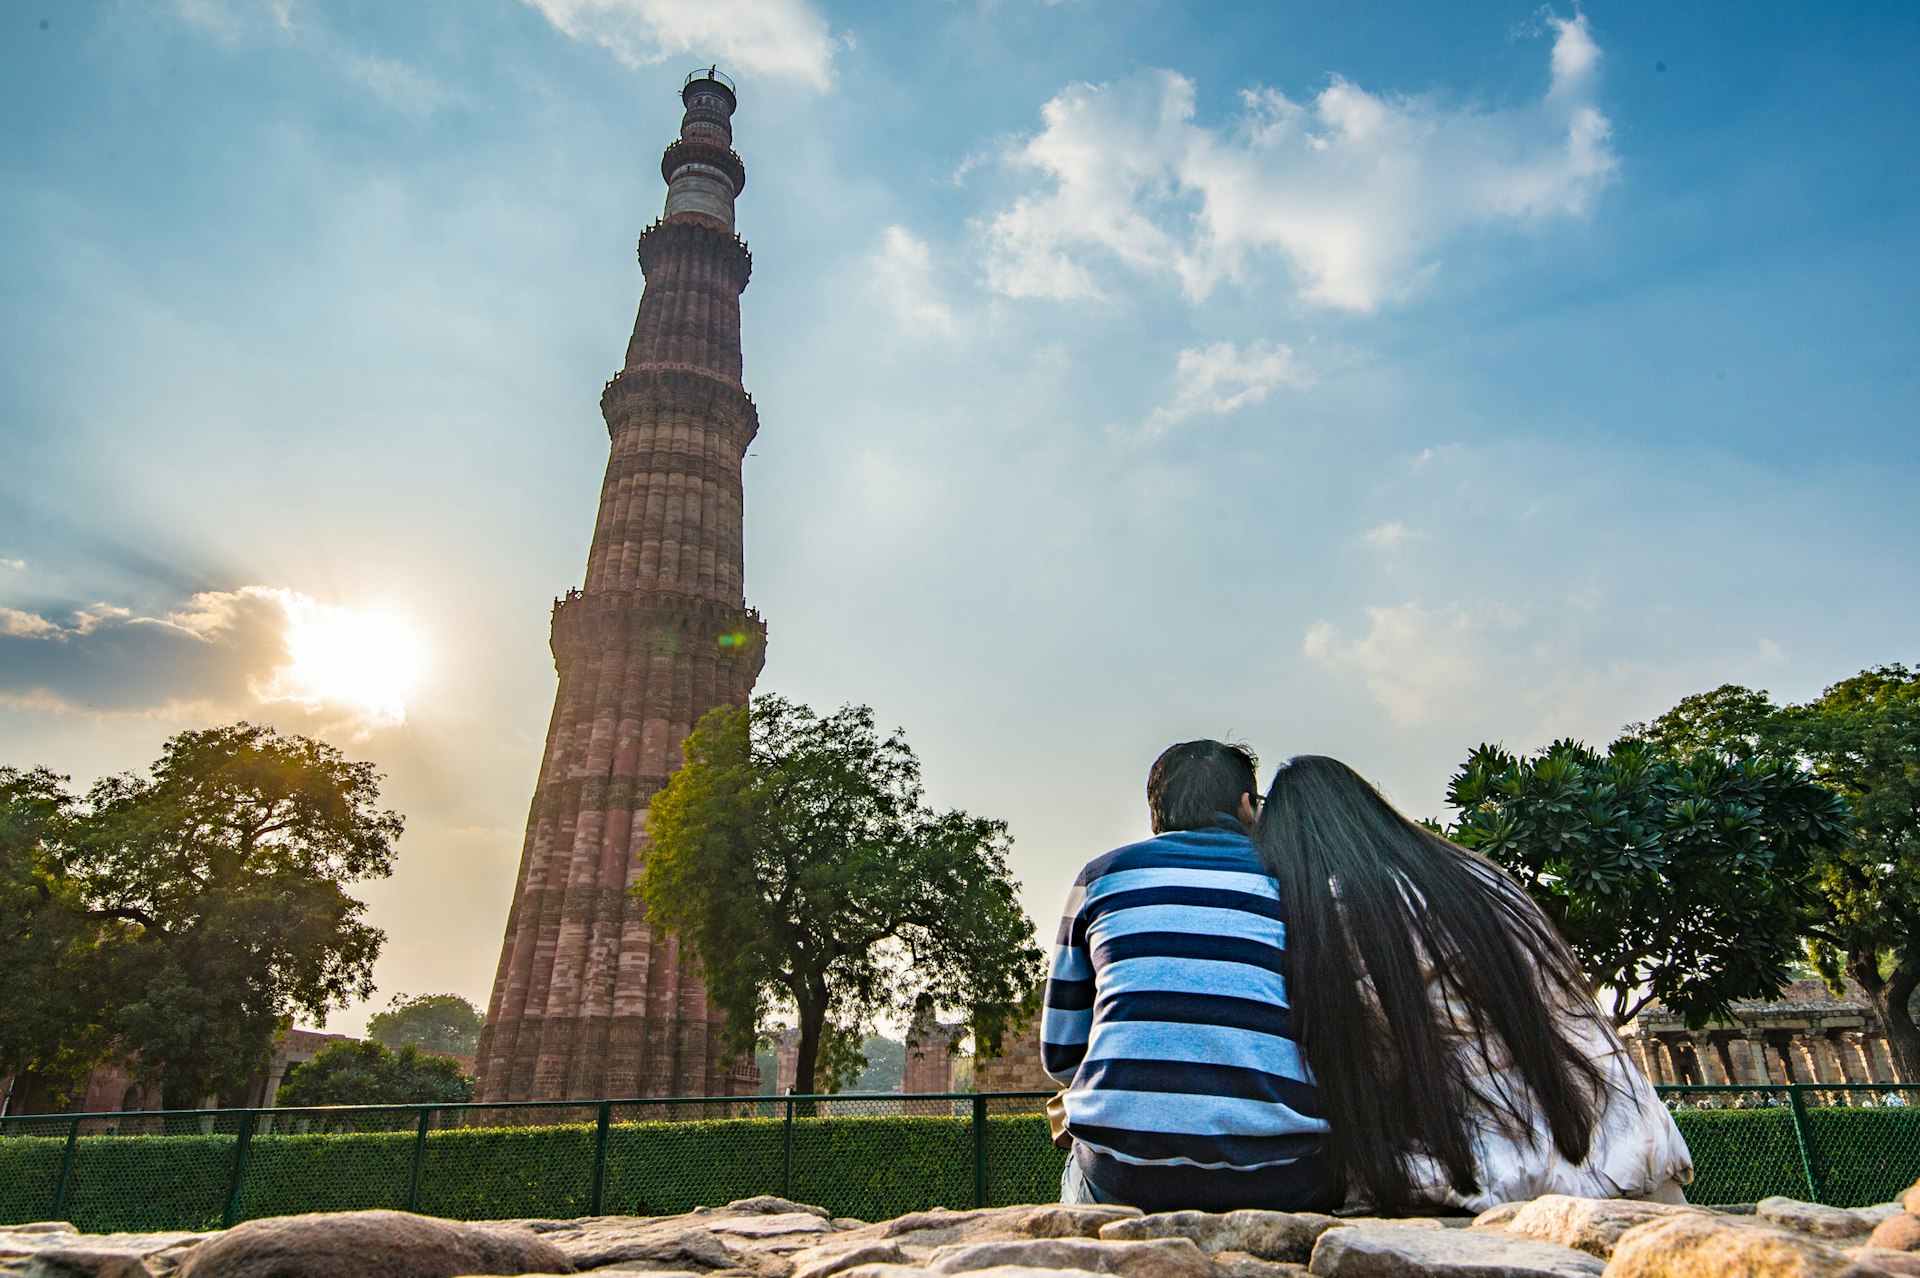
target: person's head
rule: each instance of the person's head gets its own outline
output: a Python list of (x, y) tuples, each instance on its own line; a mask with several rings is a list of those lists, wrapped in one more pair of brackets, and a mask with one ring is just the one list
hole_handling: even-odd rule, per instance
[[(1277, 884), (1288, 926), (1288, 989), (1293, 1033), (1318, 1084), (1318, 1098), (1330, 1127), (1328, 1155), (1338, 1174), (1384, 1210), (1404, 1206), (1410, 1187), (1402, 1158), (1418, 1148), (1438, 1159), (1463, 1194), (1477, 1190), (1466, 1111), (1476, 1105), (1517, 1135), (1531, 1132), (1537, 1111), (1564, 1157), (1578, 1164), (1587, 1154), (1605, 1081), (1597, 1068), (1564, 1034), (1563, 1017), (1598, 1013), (1577, 961), (1541, 910), (1500, 868), (1406, 818), (1351, 768), (1329, 757), (1300, 756), (1279, 765), (1252, 835), (1261, 860)], [(1526, 1095), (1471, 1099), (1472, 1078), (1455, 1043), (1463, 1032), (1481, 1067), (1505, 1059), (1526, 1085)], [(1458, 1019), (1443, 1020), (1427, 981), (1437, 982)]]
[(1205, 739), (1176, 744), (1163, 752), (1152, 765), (1146, 784), (1152, 831), (1156, 834), (1207, 827), (1221, 814), (1240, 814), (1243, 804), (1257, 794), (1256, 755), (1246, 746)]

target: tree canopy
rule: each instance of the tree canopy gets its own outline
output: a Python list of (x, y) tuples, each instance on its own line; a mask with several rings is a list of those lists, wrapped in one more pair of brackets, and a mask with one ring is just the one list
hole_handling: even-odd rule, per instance
[(167, 742), (149, 777), (122, 775), (101, 779), (79, 800), (45, 770), (0, 772), (2, 918), (31, 958), (22, 970), (57, 961), (61, 981), (0, 983), (0, 1022), (24, 1028), (2, 1032), (13, 1070), (69, 1080), (112, 1050), (128, 1055), (137, 1078), (160, 1079), (167, 1104), (189, 1104), (236, 1087), (267, 1061), (275, 1031), (297, 1012), (316, 1017), (372, 992), (372, 965), (384, 937), (363, 921), (364, 905), (345, 892), (346, 883), (388, 874), (403, 819), (378, 807), (378, 776), (371, 764), (351, 761), (324, 742), (245, 723), (179, 734)]
[[(691, 942), (734, 1051), (749, 1051), (773, 1012), (791, 1014), (799, 1026), (796, 1089), (814, 1092), (824, 1063), (847, 1082), (859, 1074), (858, 1047), (879, 1013), (964, 1015), (979, 1042), (996, 1045), (1010, 1016), (1040, 975), (1042, 957), (1005, 865), (1009, 840), (1003, 823), (954, 810), (935, 811), (924, 802), (918, 761), (899, 731), (882, 738), (867, 707), (850, 705), (826, 717), (779, 697), (765, 696), (746, 707), (721, 707), (703, 717), (684, 745), (685, 764), (653, 800), (648, 819), (651, 847), (639, 885), (654, 924)], [(856, 1049), (840, 1061), (822, 1051), (837, 1042)]]
[(1749, 758), (1767, 754), (1796, 758), (1850, 807), (1849, 838), (1822, 848), (1812, 867), (1816, 901), (1803, 926), (1815, 962), (1831, 983), (1848, 976), (1859, 983), (1883, 1025), (1902, 1081), (1920, 1082), (1920, 1034), (1914, 1006), (1920, 986), (1920, 672), (1896, 664), (1871, 668), (1831, 686), (1819, 697), (1802, 705), (1777, 705), (1765, 694), (1731, 684), (1685, 699), (1642, 731), (1651, 742), (1697, 757)]
[(472, 1099), (473, 1083), (454, 1060), (421, 1052), (416, 1046), (406, 1045), (395, 1051), (373, 1041), (350, 1041), (331, 1044), (310, 1061), (292, 1067), (277, 1092), (275, 1103), (281, 1107), (352, 1105), (462, 1103)]
[(1475, 750), (1451, 782), (1447, 798), (1461, 813), (1449, 837), (1490, 857), (1515, 875), (1556, 924), (1591, 978), (1610, 992), (1615, 1023), (1624, 1023), (1655, 997), (1695, 1026), (1725, 1011), (1735, 999), (1775, 995), (1789, 979), (1813, 896), (1813, 866), (1846, 842), (1847, 805), (1793, 761), (1776, 757), (1685, 755), (1632, 735), (1614, 743), (1604, 756), (1574, 741), (1561, 741), (1526, 759), (1485, 744)]
[(435, 994), (409, 997), (399, 994), (392, 999), (387, 1010), (372, 1015), (368, 1021), (368, 1037), (392, 1050), (411, 1045), (428, 1052), (467, 1057), (475, 1053), (484, 1018), (478, 1008), (465, 998), (454, 994)]

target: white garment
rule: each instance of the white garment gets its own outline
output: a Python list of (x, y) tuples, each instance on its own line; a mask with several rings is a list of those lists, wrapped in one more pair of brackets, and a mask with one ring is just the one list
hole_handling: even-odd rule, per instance
[[(1474, 1211), (1550, 1193), (1599, 1198), (1648, 1198), (1684, 1202), (1677, 1188), (1694, 1180), (1691, 1154), (1674, 1120), (1599, 1008), (1591, 1001), (1570, 1002), (1566, 992), (1540, 991), (1556, 1007), (1558, 1028), (1597, 1067), (1605, 1083), (1586, 1159), (1575, 1165), (1556, 1148), (1540, 1109), (1498, 1039), (1484, 1043), (1473, 1032), (1464, 1010), (1432, 976), (1429, 963), (1429, 992), (1454, 1058), (1479, 1098), (1470, 1133), (1479, 1193), (1463, 1196), (1453, 1187), (1442, 1163), (1419, 1154), (1405, 1160), (1415, 1200)], [(1505, 1107), (1528, 1117), (1529, 1130), (1515, 1133)], [(1510, 1097), (1510, 1105), (1496, 1108), (1486, 1097)]]
[(1476, 1053), (1468, 1073), (1479, 1087), (1499, 1087), (1504, 1094), (1521, 1098), (1517, 1109), (1531, 1118), (1531, 1131), (1519, 1134), (1502, 1129), (1502, 1116), (1488, 1106), (1481, 1109), (1471, 1134), (1478, 1193), (1464, 1196), (1453, 1187), (1442, 1163), (1421, 1154), (1406, 1160), (1415, 1200), (1479, 1212), (1498, 1204), (1553, 1193), (1599, 1198), (1657, 1198), (1672, 1202), (1676, 1187), (1690, 1183), (1695, 1175), (1690, 1154), (1673, 1118), (1598, 1013), (1591, 1017), (1575, 1017), (1562, 1026), (1598, 1067), (1607, 1083), (1585, 1160), (1576, 1165), (1568, 1161), (1555, 1145), (1544, 1120), (1523, 1083), (1506, 1067), (1488, 1076)]

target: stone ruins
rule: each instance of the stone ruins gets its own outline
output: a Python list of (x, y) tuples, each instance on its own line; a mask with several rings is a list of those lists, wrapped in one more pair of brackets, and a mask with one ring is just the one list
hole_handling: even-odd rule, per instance
[(1682, 1020), (1656, 1003), (1636, 1017), (1623, 1034), (1635, 1059), (1655, 1084), (1842, 1084), (1895, 1083), (1897, 1078), (1884, 1034), (1864, 998), (1851, 989), (1846, 997), (1835, 996), (1820, 979), (1795, 981), (1777, 1000), (1736, 1002), (1731, 1020), (1712, 1022), (1698, 1031), (1689, 1031)]

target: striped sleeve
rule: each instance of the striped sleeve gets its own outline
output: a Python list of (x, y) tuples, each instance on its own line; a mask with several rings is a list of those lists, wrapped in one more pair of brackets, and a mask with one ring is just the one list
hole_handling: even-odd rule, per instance
[(1076, 881), (1067, 901), (1051, 957), (1049, 975), (1044, 996), (1041, 1028), (1043, 1069), (1061, 1086), (1070, 1085), (1086, 1052), (1090, 1035), (1095, 990), (1093, 969), (1087, 946), (1087, 922), (1085, 916), (1086, 885), (1084, 872)]

